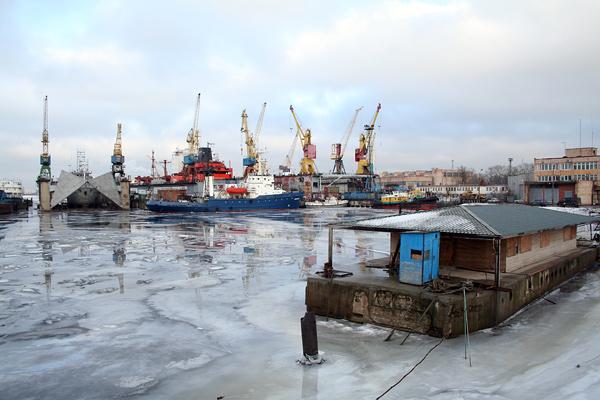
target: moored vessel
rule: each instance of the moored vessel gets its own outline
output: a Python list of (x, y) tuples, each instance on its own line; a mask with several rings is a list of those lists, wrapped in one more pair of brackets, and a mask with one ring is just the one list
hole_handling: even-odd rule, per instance
[(323, 200), (317, 200), (305, 202), (305, 206), (309, 208), (330, 207), (347, 207), (349, 202), (348, 200), (339, 199), (334, 197), (329, 197)]
[(148, 210), (156, 212), (225, 212), (246, 211), (266, 209), (296, 209), (300, 207), (303, 197), (303, 192), (288, 192), (275, 188), (273, 175), (249, 175), (242, 185), (236, 186), (232, 185), (225, 190), (214, 194), (213, 176), (207, 176), (200, 196), (180, 199), (176, 201), (150, 200), (145, 204)]

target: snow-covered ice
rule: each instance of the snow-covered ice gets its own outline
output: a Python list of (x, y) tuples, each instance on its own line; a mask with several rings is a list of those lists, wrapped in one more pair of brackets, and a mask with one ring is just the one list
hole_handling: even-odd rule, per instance
[[(384, 343), (390, 329), (323, 318), (318, 318), (319, 348), (326, 363), (302, 367), (295, 362), (301, 356), (300, 319), (304, 312), (305, 277), (321, 268), (327, 253), (327, 223), (387, 214), (361, 208), (239, 214), (193, 215), (154, 215), (142, 211), (126, 212), (71, 211), (40, 215), (34, 212), (0, 219), (0, 399), (100, 399), (136, 396), (151, 399), (289, 399), (375, 399), (417, 363), (439, 339), (414, 334), (401, 346), (405, 333), (395, 333), (392, 340)], [(471, 335), (472, 368), (464, 359), (462, 337), (445, 341), (409, 376), (383, 399), (594, 399), (600, 397), (600, 345), (595, 335), (600, 331), (600, 272), (593, 271), (583, 274), (548, 296), (554, 303), (539, 301), (501, 326)], [(334, 262), (342, 264), (377, 257), (389, 247), (387, 235), (336, 230)]]

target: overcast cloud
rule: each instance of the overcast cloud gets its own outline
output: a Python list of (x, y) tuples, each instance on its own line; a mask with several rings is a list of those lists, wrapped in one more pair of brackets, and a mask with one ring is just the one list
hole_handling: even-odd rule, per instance
[[(196, 92), (202, 92), (200, 119), (201, 141), (214, 143), (214, 151), (241, 173), (240, 111), (246, 107), (253, 127), (263, 101), (268, 102), (261, 143), (273, 170), (281, 163), (292, 141), (289, 105), (293, 104), (305, 127), (312, 128), (320, 172), (331, 169), (330, 144), (339, 141), (356, 107), (364, 106), (359, 125), (370, 119), (377, 102), (383, 103), (375, 151), (377, 171), (439, 167), (450, 167), (451, 161), (477, 169), (504, 162), (509, 157), (530, 162), (533, 157), (560, 155), (564, 146), (578, 146), (581, 117), (584, 146), (592, 143), (592, 130), (600, 126), (600, 2), (596, 1), (457, 1), (369, 1), (293, 2), (281, 1), (149, 2), (145, 1), (59, 2), (0, 2), (0, 137), (2, 141), (1, 176), (19, 178), (31, 190), (39, 170), (43, 95), (49, 95), (49, 127), (54, 175), (74, 164), (76, 149), (86, 149), (94, 173), (108, 172), (117, 121), (123, 123), (126, 172), (133, 176), (149, 173), (149, 155), (154, 148), (158, 159), (169, 159), (176, 147), (184, 148), (186, 135), (192, 123)], [(357, 138), (358, 128), (346, 154), (348, 170)]]

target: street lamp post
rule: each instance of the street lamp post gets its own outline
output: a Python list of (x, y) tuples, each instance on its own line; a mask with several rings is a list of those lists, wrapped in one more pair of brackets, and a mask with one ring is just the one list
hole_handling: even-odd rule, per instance
[(553, 163), (552, 165), (551, 163), (552, 173), (551, 182), (552, 182), (551, 187), (552, 203), (550, 204), (554, 205), (554, 188), (555, 172), (555, 168), (553, 168), (557, 165)]
[[(542, 202), (546, 203), (545, 202), (545, 182), (543, 186), (542, 184)], [(541, 170), (544, 171), (545, 171), (544, 166), (545, 164), (543, 160), (540, 165), (541, 165)], [(542, 175), (540, 176), (544, 176), (546, 175)]]

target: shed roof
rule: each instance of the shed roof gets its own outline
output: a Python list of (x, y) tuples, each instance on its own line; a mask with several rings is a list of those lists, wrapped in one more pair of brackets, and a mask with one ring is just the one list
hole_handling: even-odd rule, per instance
[(458, 206), (443, 208), (434, 211), (369, 219), (350, 223), (344, 226), (346, 228), (355, 229), (385, 231), (405, 231), (409, 230), (434, 231), (451, 234), (484, 237), (511, 237), (545, 230), (558, 229), (569, 226), (595, 222), (600, 220), (600, 216), (587, 216), (518, 204), (464, 204)]

